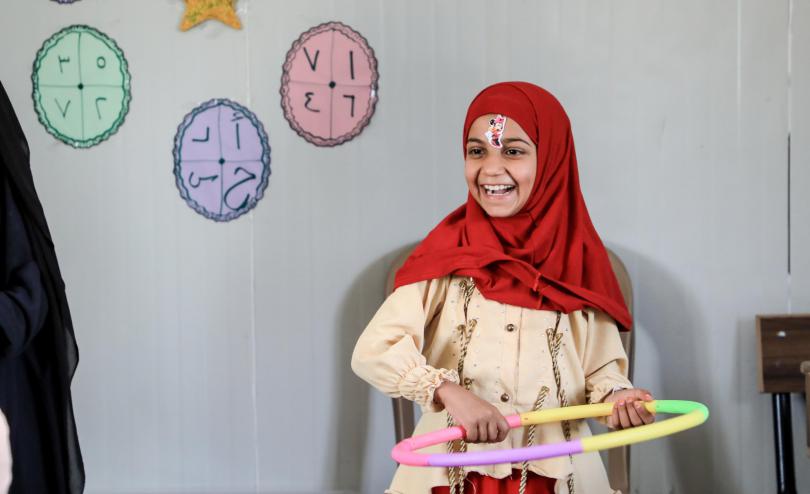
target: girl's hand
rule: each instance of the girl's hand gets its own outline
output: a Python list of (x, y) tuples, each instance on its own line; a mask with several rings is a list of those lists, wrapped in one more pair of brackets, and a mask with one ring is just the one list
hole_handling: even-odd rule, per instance
[(616, 391), (603, 400), (614, 404), (612, 415), (608, 419), (608, 426), (613, 429), (624, 429), (651, 423), (655, 421), (655, 414), (648, 411), (644, 405), (644, 401), (652, 401), (653, 397), (649, 391), (639, 388)]
[(434, 400), (443, 405), (452, 418), (466, 430), (465, 441), (472, 443), (485, 442), (494, 443), (503, 441), (506, 437), (510, 428), (504, 417), (494, 406), (454, 382), (444, 382), (434, 391)]

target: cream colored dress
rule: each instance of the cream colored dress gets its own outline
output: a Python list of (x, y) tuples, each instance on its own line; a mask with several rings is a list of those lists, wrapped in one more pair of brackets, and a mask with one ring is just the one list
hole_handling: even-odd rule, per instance
[(7, 493), (11, 483), (12, 463), (9, 439), (9, 431), (7, 422), (2, 412), (0, 410), (0, 494), (5, 494)]
[[(414, 434), (419, 434), (447, 427), (447, 414), (433, 400), (434, 389), (444, 381), (458, 382), (508, 415), (534, 409), (542, 388), (548, 388), (541, 408), (600, 402), (615, 388), (632, 388), (627, 378), (627, 359), (614, 321), (604, 313), (590, 309), (561, 315), (554, 311), (526, 309), (485, 299), (473, 284), (470, 278), (448, 277), (401, 286), (389, 296), (359, 338), (352, 359), (352, 368), (357, 375), (391, 397), (404, 397), (419, 404), (423, 412)], [(591, 494), (611, 493), (604, 467), (597, 453), (529, 462), (528, 471), (558, 479), (556, 492), (566, 494), (571, 486), (575, 492)], [(448, 468), (399, 466), (387, 493), (428, 494), (433, 486), (448, 486), (451, 473)], [(554, 443), (591, 435), (585, 420), (536, 426), (534, 444)], [(501, 444), (466, 444), (468, 451), (525, 447), (527, 443), (527, 429), (513, 429)], [(466, 467), (465, 470), (503, 479), (521, 464)], [(422, 452), (447, 452), (447, 445), (437, 445)]]

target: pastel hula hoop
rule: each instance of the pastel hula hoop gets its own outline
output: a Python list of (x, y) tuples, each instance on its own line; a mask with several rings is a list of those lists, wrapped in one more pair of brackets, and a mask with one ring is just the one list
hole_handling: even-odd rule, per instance
[[(418, 449), (464, 438), (464, 428), (456, 426), (405, 439), (392, 449), (392, 458), (402, 465), (450, 467), (514, 463), (603, 450), (655, 439), (696, 427), (708, 419), (709, 411), (706, 406), (697, 402), (676, 400), (657, 400), (644, 403), (649, 412), (668, 414), (678, 414), (679, 416), (645, 425), (565, 442), (505, 450), (467, 452), (463, 453), (427, 454), (417, 453)], [(506, 416), (510, 428), (514, 428), (560, 421), (610, 416), (614, 403), (600, 403), (543, 410)]]

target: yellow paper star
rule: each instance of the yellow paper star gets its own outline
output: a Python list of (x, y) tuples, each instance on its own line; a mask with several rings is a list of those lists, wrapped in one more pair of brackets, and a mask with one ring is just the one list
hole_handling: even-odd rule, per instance
[(185, 0), (186, 8), (180, 27), (181, 31), (186, 31), (199, 24), (208, 20), (215, 19), (235, 29), (241, 29), (241, 22), (235, 11), (235, 4), (236, 0)]

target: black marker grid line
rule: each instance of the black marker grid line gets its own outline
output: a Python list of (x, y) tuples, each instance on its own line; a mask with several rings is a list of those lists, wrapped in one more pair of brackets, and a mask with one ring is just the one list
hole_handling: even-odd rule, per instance
[(86, 139), (85, 120), (84, 104), (83, 79), (82, 75), (81, 52), (81, 40), (82, 32), (78, 32), (77, 44), (78, 66), (79, 83), (80, 103), (81, 114), (80, 112), (81, 120), (81, 130), (82, 140)]
[[(75, 84), (39, 84), (40, 87), (49, 88), (75, 88), (78, 86)], [(122, 85), (108, 84), (83, 84), (83, 87), (97, 87), (118, 89), (122, 89)]]
[(334, 105), (334, 88), (331, 83), (334, 82), (334, 43), (336, 30), (331, 28), (330, 53), (330, 81), (329, 85), (330, 89), (330, 103), (329, 126), (329, 138), (332, 139), (333, 137)]
[[(183, 159), (182, 163), (217, 163), (220, 162), (216, 159), (213, 160), (209, 159)], [(256, 159), (232, 160), (226, 160), (227, 163), (243, 163), (262, 162), (261, 158)]]
[(219, 213), (221, 216), (223, 212), (224, 196), (224, 158), (222, 154), (221, 124), (221, 118), (222, 104), (217, 107), (218, 112), (217, 117), (217, 132), (218, 136), (219, 162), (221, 166), (220, 169), (220, 209)]

